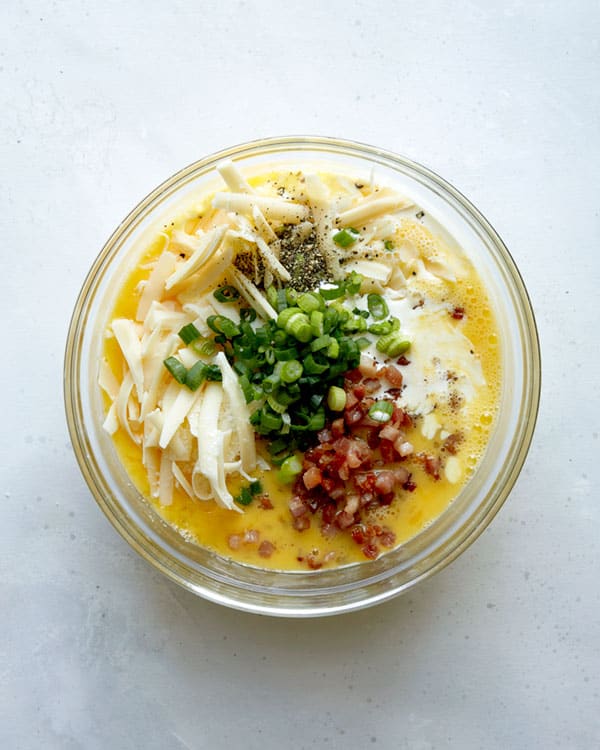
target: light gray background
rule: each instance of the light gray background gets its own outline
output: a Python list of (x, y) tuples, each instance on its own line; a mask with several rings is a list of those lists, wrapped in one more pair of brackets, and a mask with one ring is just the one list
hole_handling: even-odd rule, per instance
[[(284, 2), (99, 1), (55, 2), (3, 0), (0, 11), (2, 286), (2, 382), (0, 562), (0, 746), (4, 749), (313, 748), (596, 748), (600, 745), (599, 356), (599, 215), (600, 15), (598, 2)], [(530, 456), (516, 488), (489, 530), (457, 562), (407, 596), (358, 614), (317, 621), (283, 621), (240, 614), (197, 599), (156, 574), (114, 532), (89, 495), (69, 446), (62, 404), (62, 357), (69, 316), (88, 267), (114, 226), (150, 189), (182, 166), (221, 147), (267, 135), (298, 133), (337, 135), (399, 151), (435, 169), (467, 195), (499, 230), (523, 272), (538, 317), (544, 363), (542, 408)]]

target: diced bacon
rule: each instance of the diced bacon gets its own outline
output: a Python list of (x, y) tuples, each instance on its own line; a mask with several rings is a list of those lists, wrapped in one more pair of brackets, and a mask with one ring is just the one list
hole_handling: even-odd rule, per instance
[(441, 461), (438, 457), (434, 457), (429, 455), (425, 455), (424, 460), (424, 466), (426, 473), (432, 476), (435, 480), (439, 480), (440, 478)]
[(377, 545), (373, 544), (374, 543), (370, 543), (363, 546), (362, 549), (363, 554), (369, 559), (377, 559), (379, 552)]
[(364, 398), (366, 394), (366, 390), (364, 384), (361, 382), (359, 383), (353, 387), (352, 391), (359, 401), (363, 399)]
[(380, 389), (381, 385), (379, 380), (375, 378), (368, 378), (363, 381), (363, 385), (366, 394), (371, 394), (376, 393)]
[(395, 545), (396, 541), (396, 535), (391, 529), (384, 528), (379, 538), (381, 545), (387, 548), (391, 548)]
[(392, 470), (392, 473), (394, 477), (394, 480), (397, 486), (403, 486), (410, 478), (410, 472), (403, 467), (399, 467)]
[(352, 390), (346, 391), (346, 401), (345, 408), (346, 410), (351, 409), (358, 403), (358, 399)]
[(359, 382), (362, 378), (362, 374), (359, 368), (350, 371), (345, 374), (345, 379), (351, 382), (351, 383), (355, 383)]
[(371, 358), (363, 356), (360, 364), (359, 369), (363, 376), (368, 377), (377, 377), (379, 372), (376, 364), (375, 360)]
[(322, 560), (319, 560), (318, 554), (318, 550), (314, 550), (307, 556), (306, 560), (309, 567), (313, 570), (317, 570), (321, 568), (323, 564)]
[(452, 454), (452, 455), (456, 454), (459, 445), (463, 438), (461, 433), (453, 433), (444, 440), (443, 445), (443, 449)]
[(295, 517), (292, 523), (293, 527), (298, 531), (303, 531), (309, 528), (311, 524), (310, 517), (307, 515), (303, 515), (299, 517)]
[(355, 543), (360, 545), (364, 544), (367, 540), (367, 536), (365, 527), (361, 524), (356, 524), (352, 529), (351, 534), (352, 538)]
[(330, 523), (326, 523), (328, 524), (323, 524), (321, 528), (321, 532), (324, 537), (328, 539), (332, 538), (338, 534), (338, 528), (334, 525)]
[(376, 427), (371, 427), (367, 429), (366, 438), (368, 446), (372, 449), (376, 449), (379, 445), (380, 440), (379, 431)]
[(331, 524), (334, 522), (337, 511), (337, 505), (334, 503), (328, 503), (323, 506), (322, 511), (322, 519), (325, 524)]
[(293, 495), (289, 502), (289, 509), (293, 517), (297, 518), (305, 514), (308, 510), (308, 506), (301, 498), (296, 495)]
[(348, 496), (344, 510), (344, 512), (349, 514), (353, 516), (359, 509), (360, 504), (360, 500), (359, 496), (355, 494), (352, 494)]
[(244, 532), (243, 539), (243, 544), (254, 544), (258, 542), (260, 535), (260, 531), (253, 529), (249, 529)]
[(401, 387), (403, 383), (403, 376), (401, 372), (393, 365), (387, 365), (383, 371), (385, 379), (394, 387)]
[(232, 534), (228, 536), (227, 542), (230, 549), (234, 550), (238, 550), (242, 543), (242, 536), (239, 534)]
[(345, 411), (344, 419), (347, 425), (351, 427), (361, 421), (364, 415), (364, 411), (360, 404), (356, 404), (352, 409)]
[(395, 479), (394, 474), (390, 471), (384, 470), (378, 474), (375, 483), (375, 489), (377, 493), (381, 495), (393, 492), (395, 484)]
[(315, 466), (311, 466), (303, 475), (303, 481), (306, 488), (310, 490), (322, 483), (322, 475), (320, 469)]
[(342, 437), (345, 433), (345, 427), (343, 418), (338, 418), (332, 422), (332, 437), (337, 438)]
[(405, 457), (412, 454), (414, 450), (413, 445), (409, 442), (404, 440), (404, 437), (401, 435), (394, 443), (394, 447), (401, 457)]
[(336, 522), (337, 526), (341, 529), (345, 529), (351, 526), (354, 522), (354, 516), (344, 511), (340, 511), (336, 516)]
[(320, 443), (330, 443), (333, 437), (332, 433), (330, 429), (325, 428), (317, 433), (317, 437)]
[(397, 428), (387, 423), (379, 432), (379, 438), (382, 439), (388, 440), (392, 442), (396, 441), (401, 435), (401, 431)]
[(258, 546), (258, 553), (261, 557), (265, 558), (269, 558), (275, 550), (274, 544), (267, 540), (265, 540)]
[(379, 448), (381, 453), (382, 459), (386, 464), (390, 463), (394, 463), (397, 459), (397, 455), (393, 445), (389, 440), (381, 440)]

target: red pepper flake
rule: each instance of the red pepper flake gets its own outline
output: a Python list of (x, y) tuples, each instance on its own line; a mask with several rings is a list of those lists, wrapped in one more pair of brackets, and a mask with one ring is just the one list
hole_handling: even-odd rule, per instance
[(410, 364), (410, 360), (409, 360), (403, 355), (402, 355), (396, 360), (398, 365), (405, 366)]
[(451, 317), (454, 319), (459, 320), (463, 319), (465, 312), (464, 308), (456, 306), (451, 313)]

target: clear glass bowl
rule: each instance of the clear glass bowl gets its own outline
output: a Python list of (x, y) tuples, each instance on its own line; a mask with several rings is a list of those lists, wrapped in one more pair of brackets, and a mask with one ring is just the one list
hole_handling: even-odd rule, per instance
[[(142, 557), (184, 588), (215, 602), (251, 612), (282, 616), (319, 616), (349, 611), (379, 603), (406, 591), (450, 563), (482, 533), (502, 505), (515, 482), (525, 460), (536, 421), (540, 388), (540, 357), (536, 325), (527, 292), (512, 257), (493, 228), (467, 199), (432, 171), (405, 158), (368, 145), (321, 137), (284, 137), (251, 142), (212, 155), (191, 164), (160, 185), (130, 213), (111, 236), (93, 264), (77, 300), (69, 330), (65, 356), (64, 391), (68, 425), (77, 460), (94, 497), (114, 527)], [(109, 436), (102, 430), (103, 406), (96, 375), (103, 335), (120, 281), (136, 261), (139, 250), (169, 216), (179, 213), (196, 195), (216, 188), (220, 183), (214, 165), (224, 158), (234, 159), (247, 174), (273, 167), (307, 167), (310, 163), (368, 180), (373, 168), (378, 182), (391, 184), (406, 192), (449, 231), (471, 258), (487, 286), (496, 312), (502, 342), (503, 384), (498, 419), (483, 459), (462, 492), (436, 521), (404, 545), (372, 561), (331, 570), (307, 571), (268, 571), (237, 563), (188, 542), (167, 525), (135, 488), (122, 467)]]

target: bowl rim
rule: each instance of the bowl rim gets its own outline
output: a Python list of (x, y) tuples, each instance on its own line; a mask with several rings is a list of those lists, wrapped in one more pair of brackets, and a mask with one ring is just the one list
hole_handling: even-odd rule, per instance
[[(437, 173), (416, 161), (391, 151), (356, 141), (325, 136), (289, 135), (252, 140), (214, 152), (185, 166), (166, 179), (144, 197), (120, 222), (104, 244), (90, 268), (79, 292), (69, 324), (64, 357), (63, 386), (65, 408), (69, 434), (80, 470), (97, 503), (113, 527), (141, 557), (180, 586), (206, 599), (241, 611), (284, 617), (311, 617), (338, 614), (364, 608), (387, 600), (405, 592), (450, 564), (484, 532), (508, 497), (522, 469), (530, 447), (538, 415), (541, 389), (541, 358), (539, 336), (531, 301), (520, 272), (508, 249), (492, 225), (464, 195)], [(277, 154), (295, 149), (356, 157), (364, 159), (375, 158), (414, 171), (432, 182), (448, 196), (454, 199), (487, 236), (497, 250), (518, 297), (528, 339), (526, 371), (530, 375), (527, 391), (523, 398), (528, 400), (527, 418), (522, 425), (517, 447), (509, 457), (509, 470), (491, 502), (480, 516), (470, 517), (460, 541), (431, 565), (403, 585), (389, 588), (356, 601), (306, 608), (243, 600), (191, 581), (157, 556), (154, 549), (140, 542), (139, 536), (154, 546), (152, 541), (126, 517), (117, 514), (96, 483), (90, 460), (78, 429), (77, 389), (71, 386), (79, 383), (80, 330), (83, 324), (90, 291), (103, 268), (110, 261), (112, 252), (127, 228), (147, 213), (149, 207), (170, 189), (185, 184), (186, 178), (222, 160), (262, 154)], [(163, 555), (170, 554), (162, 548)]]

